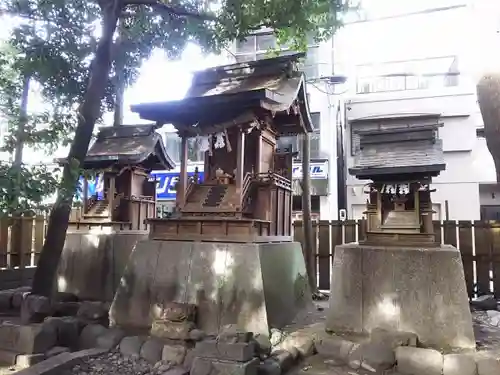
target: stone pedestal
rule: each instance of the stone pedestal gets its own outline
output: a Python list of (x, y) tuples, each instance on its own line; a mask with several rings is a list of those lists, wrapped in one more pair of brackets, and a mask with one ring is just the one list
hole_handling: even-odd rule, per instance
[(300, 243), (292, 242), (262, 243), (235, 243), (145, 240), (138, 243), (133, 250), (117, 291), (110, 312), (110, 318), (113, 323), (126, 329), (148, 330), (154, 320), (159, 319), (163, 308), (170, 302), (191, 303), (197, 306), (197, 326), (208, 334), (218, 333), (223, 325), (234, 324), (244, 330), (268, 335), (270, 327), (280, 328), (292, 322), (299, 311), (312, 305), (312, 299), (308, 284), (305, 265)]
[(460, 348), (469, 349), (476, 348), (461, 256), (457, 249), (448, 245), (434, 248), (388, 247), (352, 244), (336, 246), (331, 284), (330, 306), (327, 317), (326, 329), (335, 332), (368, 333), (378, 327), (415, 333), (423, 344), (437, 348)]

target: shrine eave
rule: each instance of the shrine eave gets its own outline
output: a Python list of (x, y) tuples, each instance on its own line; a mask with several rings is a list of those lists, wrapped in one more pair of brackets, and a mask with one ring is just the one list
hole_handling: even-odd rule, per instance
[(352, 168), (349, 169), (349, 173), (360, 180), (393, 181), (410, 181), (414, 180), (427, 179), (430, 177), (435, 177), (439, 175), (441, 171), (446, 170), (446, 164), (438, 164), (414, 166), (386, 167), (374, 167)]

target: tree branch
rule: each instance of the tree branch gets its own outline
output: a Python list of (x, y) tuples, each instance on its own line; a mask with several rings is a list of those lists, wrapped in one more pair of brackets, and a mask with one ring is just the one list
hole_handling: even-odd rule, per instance
[(202, 20), (216, 20), (216, 17), (208, 14), (204, 14), (188, 11), (189, 10), (175, 8), (164, 3), (158, 0), (124, 0), (124, 6), (139, 6), (141, 5), (150, 6), (159, 10), (165, 11), (171, 15), (182, 17), (187, 17), (196, 18)]

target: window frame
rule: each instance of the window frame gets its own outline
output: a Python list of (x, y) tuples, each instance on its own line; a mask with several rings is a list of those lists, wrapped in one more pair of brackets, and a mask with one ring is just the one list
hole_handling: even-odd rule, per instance
[[(258, 40), (259, 36), (267, 36), (272, 35), (274, 38), (274, 48), (279, 50), (280, 54), (284, 54), (294, 52), (289, 46), (277, 46), (276, 39), (273, 31), (266, 30), (252, 34), (247, 38), (253, 38), (253, 51), (249, 52), (241, 51), (238, 50), (238, 45), (239, 41), (235, 41), (234, 52), (234, 56), (237, 62), (243, 62), (259, 60), (258, 56), (264, 56), (268, 54), (269, 49), (262, 50), (257, 47), (259, 47)], [(320, 63), (318, 62), (320, 53), (320, 47), (319, 43), (311, 39), (307, 47), (308, 51), (303, 66), (301, 69), (307, 77), (305, 78), (313, 80), (320, 78)], [(307, 64), (308, 58), (314, 54), (313, 63), (311, 64)], [(307, 71), (312, 69), (314, 73), (308, 76)], [(311, 55), (309, 51), (315, 51), (311, 53)], [(239, 59), (243, 57), (243, 60)]]

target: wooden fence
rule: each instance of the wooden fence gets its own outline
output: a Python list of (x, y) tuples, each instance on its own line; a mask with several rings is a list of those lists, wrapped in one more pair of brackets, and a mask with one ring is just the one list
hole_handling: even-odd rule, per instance
[(22, 268), (35, 266), (45, 238), (46, 220), (44, 216), (34, 216), (35, 217), (5, 218), (0, 219), (0, 269)]
[[(434, 227), (438, 240), (443, 244), (449, 244), (458, 248), (462, 256), (468, 293), (471, 298), (478, 295), (492, 293), (500, 299), (500, 221), (434, 221)], [(313, 226), (314, 234), (314, 248), (317, 286), (322, 290), (330, 290), (330, 279), (334, 253), (336, 245), (358, 241), (364, 239), (366, 224), (364, 220), (356, 221), (323, 221), (315, 222)], [(294, 234), (295, 240), (303, 243), (303, 226), (301, 221), (295, 221), (294, 226)]]
[[(434, 226), (436, 235), (441, 243), (455, 246), (460, 250), (463, 261), (468, 293), (470, 297), (487, 293), (494, 293), (496, 297), (500, 299), (500, 221), (483, 222), (479, 221), (435, 221)], [(0, 275), (4, 272), (15, 269), (31, 268), (35, 266), (42, 248), (46, 229), (46, 219), (43, 215), (34, 217), (10, 218), (0, 219)], [(317, 286), (322, 290), (330, 290), (330, 279), (334, 253), (336, 245), (362, 240), (365, 234), (366, 222), (361, 220), (358, 221), (320, 221), (314, 223), (314, 248)], [(303, 242), (303, 226), (301, 221), (294, 221), (294, 236), (296, 241)]]

